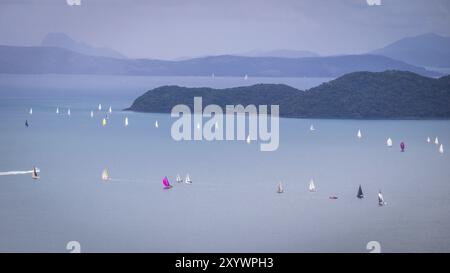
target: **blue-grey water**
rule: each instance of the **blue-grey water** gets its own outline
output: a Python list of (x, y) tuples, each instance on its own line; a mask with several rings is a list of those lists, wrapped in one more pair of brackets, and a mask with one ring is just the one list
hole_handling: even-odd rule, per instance
[[(440, 154), (436, 145), (427, 143), (425, 138), (438, 136), (446, 149), (450, 142), (450, 121), (383, 121), (280, 119), (280, 146), (276, 152), (261, 152), (257, 140), (248, 145), (245, 141), (208, 141), (175, 142), (169, 134), (173, 119), (169, 115), (122, 112), (138, 96), (151, 88), (166, 84), (193, 86), (229, 87), (264, 82), (285, 83), (301, 89), (312, 87), (328, 79), (259, 78), (239, 79), (235, 78), (78, 76), (46, 75), (0, 75), (0, 172), (30, 170), (35, 165), (41, 169), (40, 179), (33, 181), (29, 175), (0, 176), (0, 252), (67, 252), (66, 245), (68, 241), (79, 241), (83, 252), (131, 252), (368, 252), (365, 245), (370, 241), (379, 241), (382, 252), (450, 252), (450, 160), (448, 153)], [(106, 127), (100, 126), (104, 111), (90, 118), (90, 111), (96, 109), (99, 102), (105, 110), (111, 105), (113, 112)], [(177, 184), (174, 177), (179, 173), (184, 177), (189, 172), (194, 184)], [(382, 190), (388, 206), (379, 207), (377, 203), (377, 190)], [(163, 191), (161, 180), (166, 175), (175, 187)], [(112, 180), (106, 183), (101, 181), (101, 171), (108, 167)], [(318, 192), (310, 193), (307, 189), (310, 178), (314, 178)], [(362, 201), (355, 197), (360, 183), (366, 196)], [(285, 194), (276, 194), (276, 188), (279, 181), (285, 186)], [(399, 141), (404, 141), (407, 146), (406, 152), (400, 153)], [(386, 147), (386, 137), (392, 137), (394, 144), (392, 148)], [(360, 128), (364, 137), (357, 140), (356, 133)], [(129, 119), (129, 127), (122, 126), (126, 115)], [(317, 130), (311, 133), (308, 128), (312, 122)], [(68, 106), (72, 109), (70, 118), (66, 113)], [(55, 115), (56, 106), (60, 108), (61, 114)], [(338, 200), (329, 200), (331, 195), (338, 196)], [(27, 118), (30, 128), (23, 126)], [(34, 115), (27, 113), (32, 106)], [(157, 119), (160, 127), (153, 127)]]

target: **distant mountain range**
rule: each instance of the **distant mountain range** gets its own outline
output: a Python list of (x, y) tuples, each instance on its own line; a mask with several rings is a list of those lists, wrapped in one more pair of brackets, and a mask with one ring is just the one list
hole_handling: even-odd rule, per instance
[(299, 50), (279, 49), (275, 49), (277, 50), (264, 51), (256, 50), (240, 54), (234, 54), (238, 56), (257, 57), (273, 57), (290, 58), (294, 58), (315, 57), (319, 57), (319, 54), (318, 54), (314, 52), (303, 50)]
[(280, 105), (280, 113), (281, 117), (302, 118), (334, 118), (357, 119), (433, 119), (450, 118), (450, 76), (446, 76), (439, 79), (424, 77), (410, 72), (398, 71), (386, 71), (384, 72), (357, 72), (348, 74), (314, 88), (304, 91), (282, 84), (261, 84), (250, 86), (223, 89), (201, 88), (190, 88), (175, 86), (163, 86), (150, 90), (135, 100), (128, 110), (140, 112), (151, 112), (170, 113), (172, 107), (178, 104), (185, 104), (193, 109), (193, 97), (202, 96), (204, 105), (217, 104), (224, 109), (225, 105), (249, 104), (262, 105)]
[(450, 67), (450, 37), (445, 37), (432, 33), (405, 38), (395, 42), (383, 48), (370, 52), (370, 54), (382, 55), (408, 63), (413, 65), (425, 67)]
[(43, 39), (41, 43), (41, 47), (57, 47), (67, 49), (79, 53), (87, 55), (96, 56), (116, 58), (124, 59), (126, 56), (112, 49), (105, 47), (94, 47), (84, 43), (76, 41), (71, 38), (67, 35), (62, 33), (48, 33)]
[(247, 57), (226, 55), (198, 58), (180, 61), (171, 61), (140, 59), (125, 59), (95, 56), (83, 54), (58, 47), (34, 47), (0, 46), (0, 73), (41, 74), (51, 73), (60, 74), (95, 74), (128, 75), (175, 76), (209, 76), (213, 74), (217, 76), (258, 77), (336, 77), (356, 71), (367, 71), (376, 72), (388, 70), (404, 70), (427, 76), (439, 76), (437, 72), (428, 71), (423, 68), (415, 66), (383, 56), (371, 55), (353, 55), (318, 57), (296, 58), (261, 57)]

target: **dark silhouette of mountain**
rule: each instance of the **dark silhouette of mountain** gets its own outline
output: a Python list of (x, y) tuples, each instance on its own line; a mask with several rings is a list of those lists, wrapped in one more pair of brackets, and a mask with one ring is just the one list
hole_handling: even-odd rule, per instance
[(281, 84), (260, 84), (249, 86), (223, 89), (201, 88), (190, 88), (175, 86), (162, 86), (149, 91), (136, 99), (128, 110), (140, 112), (153, 112), (170, 113), (173, 106), (184, 103), (193, 109), (193, 100), (195, 96), (202, 96), (204, 105), (217, 104), (224, 109), (225, 105), (234, 105), (241, 104), (245, 106), (250, 104), (261, 105), (280, 105), (280, 116), (295, 118), (334, 118), (357, 119), (431, 119), (450, 118), (450, 75), (439, 79), (424, 77), (410, 72), (400, 71), (387, 71), (383, 72), (359, 72), (351, 73), (311, 89), (303, 91)]
[(78, 42), (74, 40), (67, 35), (62, 33), (48, 33), (41, 42), (41, 46), (46, 47), (58, 47), (70, 50), (79, 53), (87, 55), (96, 56), (116, 58), (122, 58), (120, 59), (127, 58), (120, 53), (112, 49), (105, 47), (94, 47), (84, 43)]
[(273, 57), (290, 58), (294, 58), (315, 57), (320, 57), (317, 53), (305, 50), (299, 50), (279, 49), (274, 49), (276, 50), (264, 51), (256, 50), (248, 52), (241, 54), (235, 54), (239, 56), (256, 57)]
[(427, 67), (450, 67), (450, 37), (443, 37), (433, 33), (430, 33), (417, 36), (405, 38), (395, 42), (385, 47), (371, 52), (371, 54), (376, 54), (385, 56), (418, 66)]
[(426, 76), (436, 76), (440, 74), (382, 56), (372, 55), (354, 55), (321, 57), (299, 58), (251, 57), (229, 56), (231, 55), (198, 58), (181, 61), (170, 61), (139, 59), (122, 59), (87, 55), (57, 47), (30, 47), (0, 46), (0, 73), (41, 74), (45, 73), (64, 74), (95, 74), (128, 75), (177, 76), (209, 76), (213, 73), (217, 76), (231, 76), (242, 77), (246, 74), (250, 77), (336, 77), (356, 71), (367, 71), (376, 72), (388, 70), (402, 70), (409, 71)]

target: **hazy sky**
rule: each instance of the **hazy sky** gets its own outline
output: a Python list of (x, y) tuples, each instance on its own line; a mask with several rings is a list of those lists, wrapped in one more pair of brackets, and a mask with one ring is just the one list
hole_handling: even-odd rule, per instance
[(0, 0), (0, 44), (17, 45), (39, 45), (43, 37), (50, 32), (63, 32), (77, 40), (97, 46), (108, 46), (130, 57), (162, 58), (167, 59), (185, 56), (195, 56), (236, 53), (257, 50), (288, 49), (311, 50), (323, 55), (350, 53), (361, 53), (378, 48), (403, 37), (431, 32), (450, 37), (450, 0), (382, 0), (382, 6), (369, 6), (365, 0), (81, 0), (81, 6), (70, 6), (63, 0)]

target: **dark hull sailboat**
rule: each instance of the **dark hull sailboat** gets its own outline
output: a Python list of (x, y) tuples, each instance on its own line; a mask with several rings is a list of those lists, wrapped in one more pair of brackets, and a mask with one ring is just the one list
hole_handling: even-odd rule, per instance
[(364, 195), (360, 184), (359, 187), (357, 195), (357, 198), (361, 199), (364, 198)]

